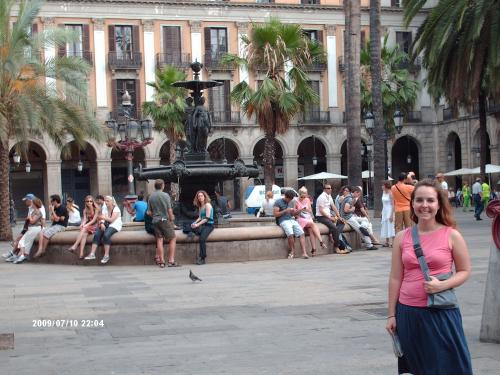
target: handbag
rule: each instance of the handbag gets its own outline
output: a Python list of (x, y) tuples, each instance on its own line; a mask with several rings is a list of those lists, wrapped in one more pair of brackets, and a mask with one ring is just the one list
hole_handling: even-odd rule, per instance
[[(428, 295), (427, 303), (427, 307), (438, 309), (450, 309), (458, 307), (458, 301), (453, 288), (451, 288), (446, 290)], [(422, 250), (417, 226), (413, 226), (411, 231), (412, 235), (414, 251), (426, 281), (431, 281), (429, 269)], [(452, 277), (452, 272), (444, 274), (440, 274), (433, 276), (442, 281)]]

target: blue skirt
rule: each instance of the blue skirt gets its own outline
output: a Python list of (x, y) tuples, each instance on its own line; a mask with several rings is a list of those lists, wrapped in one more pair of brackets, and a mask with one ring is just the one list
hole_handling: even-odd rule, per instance
[(443, 310), (408, 306), (398, 303), (396, 313), (397, 331), (404, 356), (398, 359), (398, 374), (429, 375), (473, 375), (471, 359), (463, 329), (461, 316), (459, 308)]

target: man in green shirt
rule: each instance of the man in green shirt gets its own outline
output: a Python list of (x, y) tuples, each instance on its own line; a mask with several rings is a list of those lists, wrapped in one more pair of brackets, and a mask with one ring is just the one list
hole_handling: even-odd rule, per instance
[(471, 211), (472, 211), (471, 206), (471, 189), (468, 183), (469, 182), (464, 182), (464, 184), (462, 188), (463, 202), (463, 210), (464, 212), (468, 210)]
[(489, 184), (485, 181), (484, 181), (481, 186), (482, 188), (482, 199), (484, 207), (485, 207), (488, 205), (490, 198), (491, 191), (490, 188)]

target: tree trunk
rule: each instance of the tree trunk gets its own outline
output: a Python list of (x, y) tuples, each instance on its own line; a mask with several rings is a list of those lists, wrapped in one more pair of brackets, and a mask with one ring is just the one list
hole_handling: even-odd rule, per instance
[(478, 98), (479, 106), (479, 126), (480, 148), (480, 170), (481, 178), (483, 182), (487, 181), (485, 172), (487, 149), (487, 127), (486, 104), (486, 95), (481, 88)]
[[(166, 134), (170, 141), (169, 144), (169, 156), (170, 164), (173, 164), (176, 160), (176, 151), (177, 141), (174, 134)], [(179, 199), (179, 184), (177, 183), (171, 182), (170, 185), (170, 192), (171, 196), (174, 201), (178, 201)]]
[(10, 223), (10, 200), (9, 181), (10, 177), (9, 164), (9, 153), (8, 144), (4, 144), (0, 141), (0, 181), (2, 182), (0, 185), (0, 241), (8, 241), (12, 240), (12, 231)]
[(350, 46), (348, 58), (348, 69), (349, 82), (347, 90), (348, 94), (347, 107), (348, 105), (347, 118), (347, 148), (350, 152), (347, 159), (347, 167), (349, 179), (349, 184), (356, 186), (362, 185), (361, 168), (361, 156), (360, 152), (361, 142), (360, 126), (361, 122), (360, 113), (361, 109), (360, 104), (360, 37), (361, 27), (360, 0), (353, 0), (349, 2), (350, 4), (349, 21), (351, 33), (347, 36), (350, 40)]
[(385, 178), (384, 147), (384, 140), (379, 136), (384, 130), (383, 105), (381, 86), (381, 51), (380, 18), (380, 0), (370, 0), (370, 49), (372, 89), (372, 112), (374, 116), (374, 131), (375, 135), (373, 138), (373, 158), (374, 180), (372, 196), (374, 203), (375, 217), (381, 217), (382, 203), (380, 198), (382, 195), (382, 183)]
[(350, 20), (351, 16), (350, 7), (351, 3), (348, 1), (343, 1), (345, 18), (344, 43), (344, 78), (344, 109), (345, 115), (344, 117), (347, 124), (347, 118), (350, 118), (349, 113), (349, 107), (348, 105), (350, 94), (349, 88), (351, 87), (350, 82), (350, 65), (348, 59), (349, 54), (350, 56), (351, 43), (351, 39), (348, 37), (351, 33), (351, 25)]
[(272, 130), (266, 131), (265, 138), (263, 158), (264, 168), (264, 179), (265, 187), (266, 191), (272, 191), (272, 186), (275, 180), (275, 133), (274, 128)]

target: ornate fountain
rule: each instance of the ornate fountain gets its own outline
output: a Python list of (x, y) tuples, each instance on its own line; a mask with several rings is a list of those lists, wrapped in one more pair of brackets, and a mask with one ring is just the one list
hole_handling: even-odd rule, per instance
[(191, 90), (190, 97), (186, 98), (187, 107), (185, 117), (185, 132), (187, 145), (187, 151), (181, 153), (180, 158), (170, 165), (147, 168), (140, 168), (133, 171), (137, 180), (145, 180), (161, 178), (166, 182), (178, 183), (180, 191), (176, 216), (181, 221), (191, 220), (194, 214), (193, 199), (197, 190), (206, 190), (211, 197), (215, 196), (215, 187), (220, 183), (227, 180), (233, 180), (239, 177), (258, 177), (259, 173), (257, 165), (246, 165), (242, 160), (237, 159), (232, 163), (216, 163), (211, 160), (207, 149), (207, 140), (212, 128), (210, 113), (205, 106), (205, 99), (203, 95), (203, 91), (223, 84), (222, 83), (210, 80), (202, 81), (199, 76), (203, 65), (197, 61), (189, 65), (194, 72), (193, 80), (176, 82), (172, 85)]

